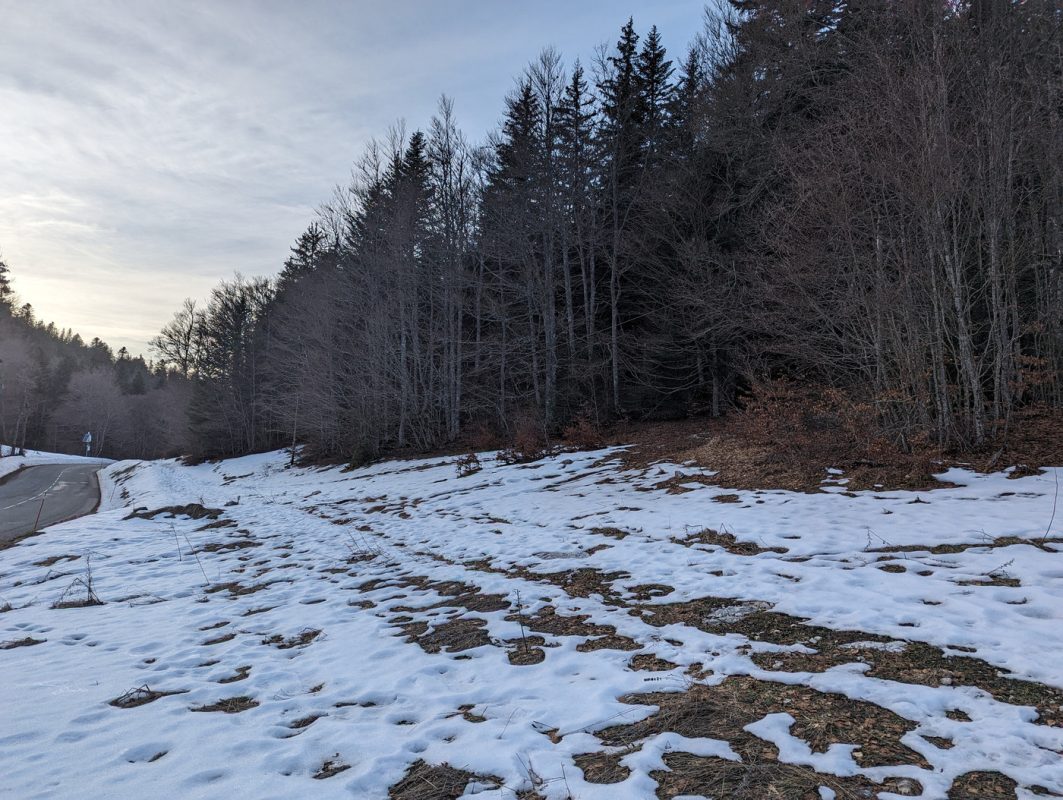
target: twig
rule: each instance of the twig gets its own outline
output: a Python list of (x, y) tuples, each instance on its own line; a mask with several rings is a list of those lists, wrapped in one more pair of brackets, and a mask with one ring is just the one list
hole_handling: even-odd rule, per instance
[(511, 713), (503, 729), (497, 737), (500, 741), (503, 738), (504, 734), (508, 728), (510, 723), (512, 719), (515, 715), (517, 710), (515, 708)]
[(33, 532), (37, 531), (40, 519), (43, 509), (45, 503), (46, 497), (42, 499), (40, 507), (36, 516), (35, 522), (33, 528)]
[(1007, 577), (1006, 568), (1010, 566), (1014, 563), (1014, 559), (1012, 559), (983, 574), (985, 577), (993, 577), (997, 573), (1001, 573), (1003, 577)]
[(1052, 512), (1049, 523), (1044, 535), (1039, 543), (1043, 546), (1048, 537), (1054, 523), (1057, 509), (1059, 493), (1059, 467), (1053, 467), (1053, 473), (1055, 480), (1055, 491)]
[(523, 620), (523, 609), (519, 590), (517, 590), (516, 595), (518, 609), (518, 620), (521, 632), (522, 646), (523, 653), (527, 654), (528, 650), (527, 648), (526, 635)]
[(179, 538), (174, 525), (172, 521), (170, 523), (171, 531), (174, 537), (176, 545), (177, 545), (179, 554), (179, 561), (183, 561), (183, 554), (180, 545)]
[(198, 554), (191, 544), (191, 543), (186, 534), (185, 537), (186, 542), (189, 546), (191, 554), (194, 556), (200, 568), (204, 578), (205, 584), (209, 587), (211, 583), (199, 558)]

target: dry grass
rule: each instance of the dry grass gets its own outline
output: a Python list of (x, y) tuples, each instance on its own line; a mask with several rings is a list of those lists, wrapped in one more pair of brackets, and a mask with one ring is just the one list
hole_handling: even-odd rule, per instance
[(589, 637), (613, 635), (616, 631), (612, 626), (602, 625), (588, 622), (590, 615), (581, 615), (567, 616), (558, 614), (553, 606), (547, 606), (543, 607), (533, 614), (522, 613), (508, 615), (505, 619), (512, 622), (519, 622), (525, 627), (535, 632), (561, 636), (576, 636)]
[(620, 752), (610, 753), (603, 752), (582, 754), (574, 757), (575, 764), (583, 773), (583, 777), (587, 782), (597, 784), (610, 784), (619, 783), (627, 779), (630, 775), (630, 769), (618, 762), (632, 750), (626, 749)]
[(150, 520), (160, 515), (165, 514), (171, 517), (187, 516), (194, 520), (206, 519), (217, 520), (224, 512), (220, 509), (207, 508), (197, 503), (193, 503), (182, 506), (171, 506), (159, 508), (152, 511), (144, 510), (135, 510), (125, 517), (126, 520), (137, 518)]
[(788, 552), (787, 548), (779, 547), (761, 547), (754, 543), (738, 541), (734, 535), (728, 532), (721, 532), (708, 528), (681, 538), (672, 538), (672, 542), (689, 547), (697, 545), (707, 545), (719, 547), (734, 555), (745, 556), (751, 556), (769, 552), (780, 554)]
[(264, 638), (262, 644), (275, 646), (279, 649), (289, 649), (305, 647), (315, 640), (322, 632), (320, 629), (314, 629), (308, 628), (295, 635), (290, 637), (285, 637), (279, 634)]
[(330, 778), (349, 769), (351, 766), (337, 759), (325, 760), (322, 765), (312, 777), (318, 780)]
[(576, 649), (580, 652), (592, 652), (605, 649), (626, 651), (639, 650), (642, 646), (630, 638), (625, 636), (613, 634), (609, 634), (601, 637), (589, 639), (577, 645)]
[(590, 532), (599, 535), (621, 540), (627, 537), (629, 533), (621, 529), (613, 527), (595, 527), (590, 529)]
[(236, 638), (236, 632), (231, 632), (229, 633), (220, 635), (211, 639), (202, 642), (201, 646), (210, 646), (231, 641)]
[(233, 697), (221, 699), (213, 703), (196, 707), (192, 707), (190, 710), (196, 712), (220, 712), (230, 714), (239, 713), (256, 707), (260, 704), (251, 697), (245, 696), (235, 696)]
[(226, 542), (214, 542), (203, 545), (194, 552), (205, 553), (221, 553), (261, 546), (259, 543), (249, 539), (240, 539)]
[(953, 783), (948, 795), (948, 800), (1015, 800), (1017, 785), (1015, 781), (997, 772), (983, 771), (967, 773), (958, 777)]
[(544, 637), (532, 635), (506, 641), (509, 646), (507, 654), (509, 663), (515, 666), (528, 666), (540, 663), (545, 659), (545, 650), (546, 642)]
[(237, 582), (225, 582), (210, 585), (205, 591), (209, 594), (217, 593), (223, 591), (227, 591), (230, 597), (236, 597), (250, 595), (269, 588), (272, 582), (266, 582), (255, 584), (244, 585)]
[(773, 752), (773, 748), (745, 731), (745, 727), (772, 713), (786, 712), (796, 718), (790, 733), (806, 742), (814, 752), (826, 752), (830, 745), (838, 743), (859, 745), (853, 757), (862, 768), (911, 764), (929, 768), (923, 757), (900, 742), (900, 738), (917, 726), (882, 707), (836, 694), (819, 692), (804, 686), (761, 681), (744, 676), (731, 676), (717, 686), (694, 685), (681, 692), (661, 692), (624, 696), (620, 701), (633, 704), (658, 706), (658, 712), (638, 722), (609, 727), (594, 733), (605, 745), (615, 747), (632, 746), (650, 736), (672, 731), (686, 737), (725, 739), (744, 757), (762, 757)]
[(485, 594), (477, 587), (457, 581), (433, 581), (423, 576), (403, 576), (397, 584), (397, 588), (414, 588), (433, 591), (444, 598), (432, 604), (418, 607), (396, 606), (393, 610), (400, 612), (428, 611), (443, 608), (463, 608), (468, 611), (485, 613), (509, 609), (509, 603), (504, 595), (496, 594)]
[(126, 709), (142, 706), (164, 697), (187, 693), (187, 690), (169, 691), (162, 691), (152, 690), (147, 684), (130, 690), (109, 702), (110, 706)]
[(945, 653), (940, 649), (921, 642), (905, 642), (902, 650), (858, 646), (870, 639), (859, 632), (841, 631), (828, 633), (809, 645), (815, 649), (815, 653), (761, 653), (751, 656), (757, 664), (766, 669), (799, 672), (819, 672), (844, 663), (861, 663), (869, 665), (865, 674), (871, 677), (924, 686), (972, 686), (984, 690), (1000, 702), (1037, 708), (1040, 723), (1056, 727), (1063, 727), (1063, 690), (1031, 681), (1007, 677), (1007, 671), (976, 658)]
[(81, 557), (78, 555), (68, 554), (66, 555), (59, 555), (50, 557), (34, 563), (35, 566), (46, 567), (51, 567), (58, 563), (65, 561), (72, 561), (77, 560)]
[(836, 800), (866, 800), (877, 796), (877, 792), (890, 791), (902, 795), (915, 795), (921, 793), (920, 784), (909, 779), (888, 779), (880, 786), (860, 777), (840, 778), (818, 773), (808, 767), (781, 763), (769, 754), (745, 757), (739, 762), (713, 757), (701, 757), (679, 751), (663, 755), (668, 771), (655, 771), (650, 774), (658, 783), (657, 797), (666, 800), (684, 795), (704, 795), (729, 800), (821, 800), (820, 786), (833, 790)]
[(434, 625), (430, 631), (428, 623), (419, 621), (399, 623), (408, 643), (416, 643), (426, 652), (432, 654), (443, 652), (459, 652), (492, 644), (486, 630), (486, 621), (479, 618), (460, 618)]
[(0, 642), (0, 650), (9, 650), (22, 647), (37, 645), (45, 642), (47, 640), (41, 639), (36, 639), (27, 636), (21, 639)]
[(497, 788), (502, 786), (502, 780), (494, 776), (477, 774), (453, 767), (448, 764), (430, 765), (422, 760), (411, 765), (402, 780), (389, 788), (389, 800), (456, 800), (464, 795), (470, 783), (475, 782)]
[(663, 672), (678, 668), (678, 665), (649, 653), (641, 653), (632, 657), (629, 663), (629, 668), (635, 671)]
[(312, 714), (305, 717), (292, 721), (289, 726), (291, 729), (300, 730), (307, 728), (317, 720), (328, 715), (326, 714)]
[(252, 667), (248, 665), (244, 665), (236, 668), (236, 672), (232, 675), (219, 679), (217, 683), (224, 684), (235, 683), (246, 679), (250, 674)]

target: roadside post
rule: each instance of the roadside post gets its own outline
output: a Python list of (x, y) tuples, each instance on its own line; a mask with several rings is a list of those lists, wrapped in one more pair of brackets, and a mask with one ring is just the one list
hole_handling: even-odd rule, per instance
[(86, 432), (82, 438), (82, 442), (85, 446), (85, 455), (86, 457), (90, 456), (91, 446), (92, 440), (92, 436), (91, 432)]

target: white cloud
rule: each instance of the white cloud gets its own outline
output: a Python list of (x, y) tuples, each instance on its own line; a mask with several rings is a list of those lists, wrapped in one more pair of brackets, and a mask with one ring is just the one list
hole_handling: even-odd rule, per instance
[[(118, 0), (0, 0), (0, 250), (14, 271), (17, 291), (46, 319), (139, 352), (185, 296), (203, 297), (218, 280), (236, 272), (274, 274), (315, 208), (346, 175), (365, 142), (402, 116), (413, 126), (426, 125), (442, 92), (452, 95), (470, 136), (480, 138), (498, 117), (514, 75), (547, 43), (585, 59), (599, 40), (613, 40), (628, 11), (614, 2), (520, 4), (490, 0), (454, 2), (249, 2)], [(656, 21), (675, 47), (691, 39), (700, 19), (701, 3), (659, 1), (633, 9), (643, 26)]]

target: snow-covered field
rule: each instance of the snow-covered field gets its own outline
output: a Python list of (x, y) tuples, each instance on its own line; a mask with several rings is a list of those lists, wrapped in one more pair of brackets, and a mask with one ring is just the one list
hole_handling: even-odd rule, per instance
[(666, 464), (632, 472), (605, 451), (563, 455), (526, 465), (502, 465), (485, 456), (482, 472), (458, 478), (453, 459), (389, 462), (354, 471), (286, 468), (283, 453), (186, 468), (171, 462), (115, 464), (102, 474), (103, 510), (0, 552), (0, 649), (0, 797), (141, 798), (447, 798), (625, 798), (1038, 797), (1063, 795), (1063, 546), (1050, 531), (1058, 477), (1052, 472), (1015, 479), (954, 470), (940, 477), (960, 485), (928, 492), (847, 493), (842, 476), (825, 472), (824, 493), (731, 491), (682, 480), (696, 469)]

